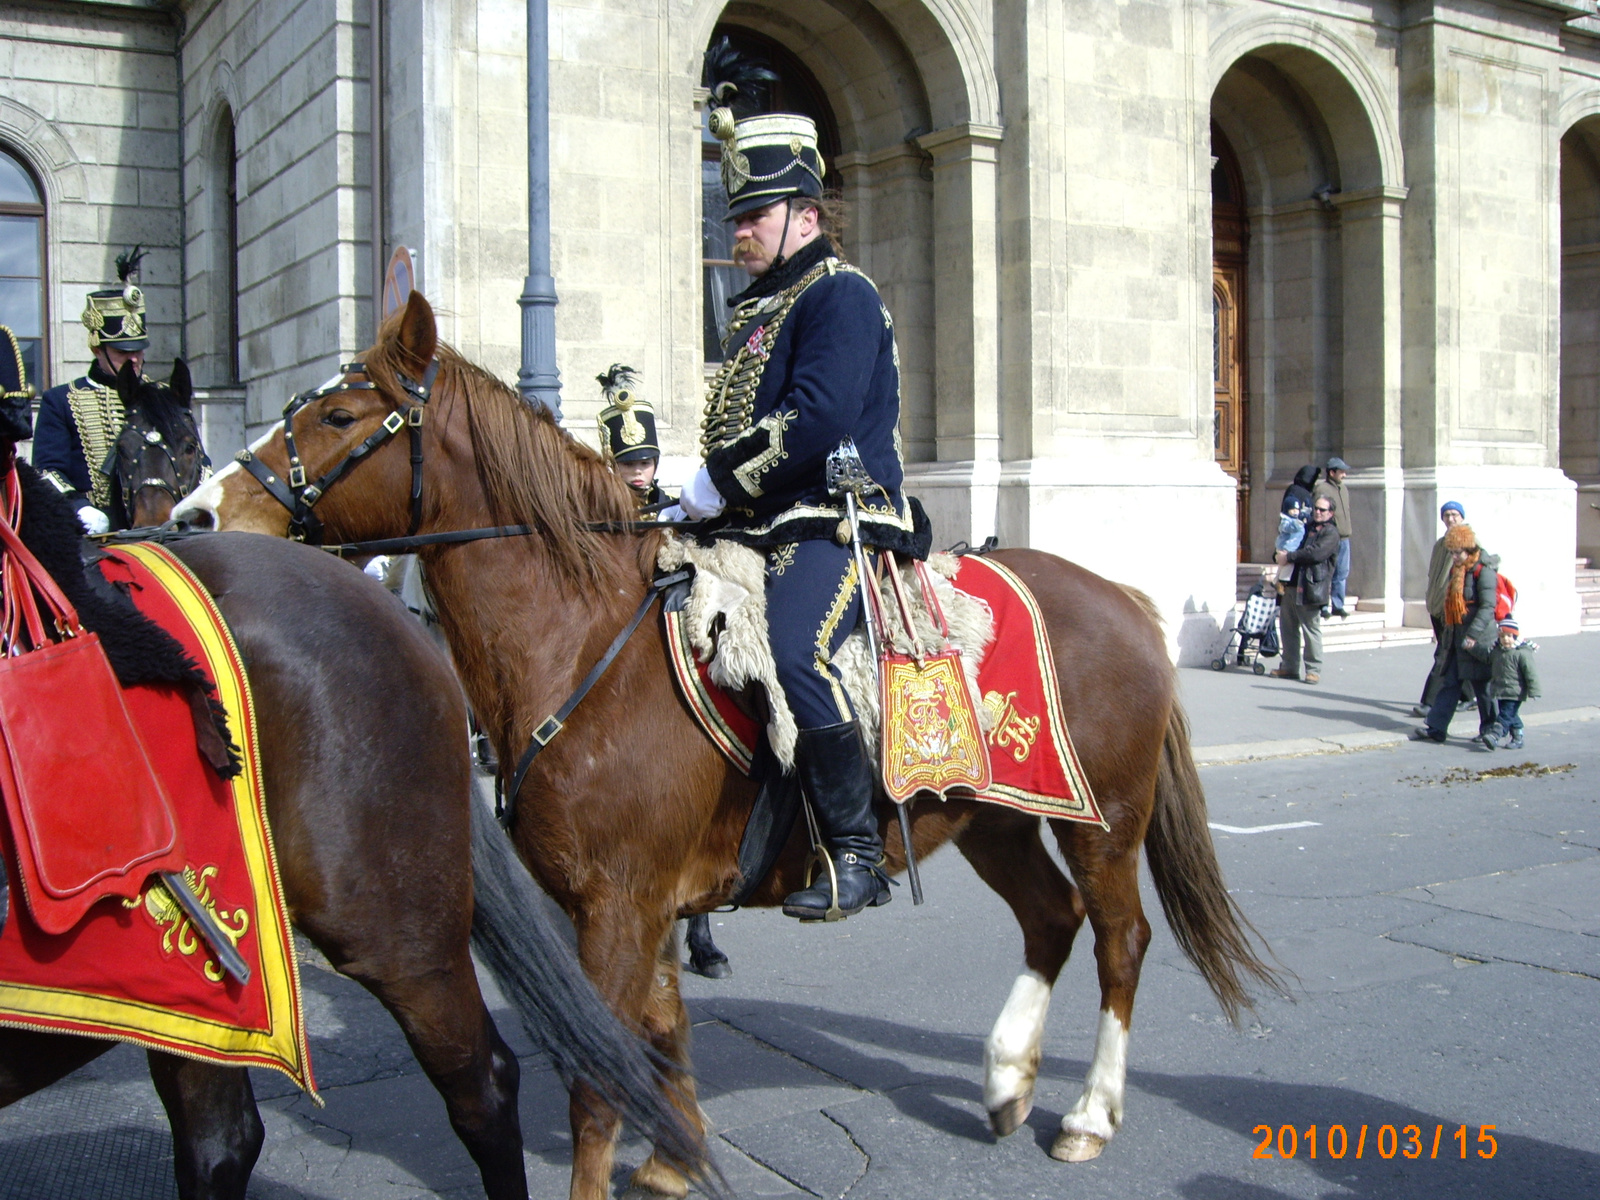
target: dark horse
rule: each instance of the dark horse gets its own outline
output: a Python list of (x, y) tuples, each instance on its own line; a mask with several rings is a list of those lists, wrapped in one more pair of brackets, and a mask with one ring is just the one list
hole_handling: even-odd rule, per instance
[[(1083, 1094), (1065, 1118), (1051, 1154), (1074, 1162), (1098, 1155), (1122, 1119), (1126, 1041), (1149, 927), (1141, 909), (1137, 870), (1141, 845), (1174, 936), (1231, 1016), (1249, 1002), (1245, 982), (1282, 986), (1250, 944), (1246, 923), (1224, 888), (1164, 640), (1148, 601), (1067, 561), (1019, 549), (996, 555), (1031, 587), (1046, 617), (1067, 720), (1110, 829), (1058, 820), (1048, 823), (1073, 874), (1070, 881), (1051, 861), (1038, 818), (971, 799), (921, 805), (914, 814), (913, 848), (920, 857), (950, 839), (1013, 910), (1025, 936), (1025, 965), (986, 1045), (985, 1103), (996, 1132), (1009, 1135), (1031, 1107), (1048, 997), (1086, 915), (1093, 926), (1102, 1002), (1097, 1044)], [(422, 421), (422, 531), (527, 523), (534, 535), (429, 548), (421, 552), (441, 622), (472, 703), (505, 764), (516, 763), (534, 728), (561, 704), (645, 595), (662, 534), (598, 533), (593, 524), (634, 518), (629, 489), (590, 451), (492, 377), (439, 344), (429, 304), (415, 291), (340, 388), (300, 404), (291, 419), (301, 466), (317, 480), (375, 434), (386, 417), (394, 428)], [(619, 1014), (688, 1070), (688, 1024), (678, 990), (673, 917), (709, 910), (729, 897), (737, 878), (736, 853), (755, 790), (700, 732), (675, 690), (658, 623), (645, 624), (534, 765), (516, 801), (513, 835), (524, 859), (576, 922), (583, 965)], [(315, 507), (329, 536), (353, 540), (403, 535), (411, 522), (413, 473), (405, 437), (372, 446)], [(284, 534), (288, 511), (236, 464), (203, 485), (173, 515), (199, 525)], [(577, 1088), (572, 1105), (575, 1200), (598, 1200), (608, 1193), (615, 1127)], [(805, 847), (798, 832), (752, 902), (771, 905), (801, 885)], [(680, 1197), (687, 1188), (658, 1150), (634, 1175), (635, 1184)], [(286, 478), (289, 465), (281, 426), (255, 448), (264, 468)], [(904, 869), (904, 848), (897, 833), (886, 834), (891, 870)], [(430, 399), (418, 385), (437, 366)]]
[[(653, 1137), (666, 1136), (692, 1171), (702, 1162), (699, 1138), (660, 1091), (662, 1078), (649, 1047), (619, 1025), (540, 910), (536, 888), (482, 804), (472, 799), (464, 700), (452, 668), (422, 629), (388, 593), (348, 564), (290, 542), (242, 534), (184, 539), (172, 547), (215, 597), (248, 666), (256, 706), (264, 789), (286, 901), (294, 923), (337, 969), (367, 987), (398, 1020), (418, 1061), (443, 1098), (453, 1127), (479, 1166), (486, 1193), (497, 1200), (527, 1197), (517, 1099), (519, 1067), (484, 1006), (469, 950), (469, 938), (563, 1074), (597, 1087), (611, 1103), (632, 1103), (631, 1117)], [(151, 1051), (148, 1065), (172, 1125), (179, 1193), (188, 1198), (242, 1198), (264, 1136), (247, 1071)], [(92, 627), (112, 641), (120, 622), (133, 618), (86, 581), (76, 517), (60, 496), (20, 463), (25, 483), (22, 535)], [(47, 1085), (111, 1048), (106, 1040), (0, 1028), (0, 1107)]]
[(107, 462), (107, 472), (115, 481), (114, 496), (122, 511), (118, 527), (151, 527), (166, 522), (173, 506), (199, 484), (210, 462), (203, 449), (198, 426), (192, 410), (193, 387), (186, 362), (176, 359), (167, 385), (137, 377), (128, 363), (117, 378), (117, 389), (125, 409), (125, 422)]

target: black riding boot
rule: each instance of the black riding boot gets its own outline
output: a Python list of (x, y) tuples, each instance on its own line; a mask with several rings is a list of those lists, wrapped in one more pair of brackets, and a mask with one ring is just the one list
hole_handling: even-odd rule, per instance
[[(856, 721), (799, 732), (796, 753), (797, 768), (803, 788), (815, 812), (821, 836), (833, 862), (838, 886), (837, 918), (890, 902), (888, 881), (879, 868), (884, 846), (871, 808), (876, 775), (861, 738)], [(827, 920), (834, 905), (832, 879), (825, 863), (820, 865), (811, 886), (786, 897), (783, 913), (804, 920)]]

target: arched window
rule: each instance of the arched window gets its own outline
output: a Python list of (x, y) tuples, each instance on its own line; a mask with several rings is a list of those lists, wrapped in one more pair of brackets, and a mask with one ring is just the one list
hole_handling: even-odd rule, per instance
[(241, 380), (239, 345), (239, 296), (237, 207), (237, 156), (234, 119), (231, 110), (224, 104), (213, 129), (205, 177), (209, 198), (207, 239), (210, 253), (207, 298), (210, 336), (206, 339), (212, 357), (205, 374), (209, 382), (218, 385), (234, 385)]
[[(762, 95), (740, 97), (734, 107), (739, 118), (766, 112), (790, 112), (811, 117), (817, 124), (826, 180), (831, 187), (836, 179), (834, 161), (840, 151), (837, 125), (822, 88), (797, 56), (773, 39), (738, 26), (718, 25), (713, 32), (711, 46), (726, 36), (732, 49), (747, 61), (770, 69), (778, 78), (762, 89)], [(727, 220), (727, 203), (720, 176), (721, 142), (708, 130), (711, 105), (708, 101), (702, 121), (702, 230), (704, 341), (706, 362), (720, 362), (730, 313), (726, 300), (747, 286), (749, 277), (732, 262), (732, 229)], [(704, 80), (708, 86), (720, 81)]]
[(45, 368), (47, 360), (46, 345), (44, 208), (42, 192), (22, 160), (0, 147), (0, 323), (10, 327), (18, 338), (30, 384), (42, 391), (48, 386)]

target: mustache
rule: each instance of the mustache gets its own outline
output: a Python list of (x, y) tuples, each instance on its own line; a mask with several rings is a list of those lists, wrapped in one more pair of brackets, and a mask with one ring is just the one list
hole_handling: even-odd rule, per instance
[(745, 258), (766, 258), (766, 252), (756, 239), (748, 237), (739, 239), (735, 244), (732, 251), (733, 261), (738, 262)]

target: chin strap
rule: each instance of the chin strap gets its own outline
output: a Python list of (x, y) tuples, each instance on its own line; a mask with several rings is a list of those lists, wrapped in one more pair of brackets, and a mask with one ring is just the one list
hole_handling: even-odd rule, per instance
[(785, 206), (786, 215), (782, 234), (780, 238), (779, 251), (768, 268), (769, 271), (779, 269), (787, 260), (787, 256), (782, 252), (787, 239), (787, 233), (792, 216), (793, 210), (787, 198), (783, 202)]

